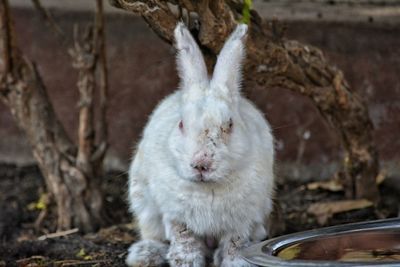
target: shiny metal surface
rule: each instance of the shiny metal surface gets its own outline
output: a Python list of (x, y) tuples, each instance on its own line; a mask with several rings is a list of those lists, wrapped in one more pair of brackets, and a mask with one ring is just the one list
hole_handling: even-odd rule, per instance
[[(335, 237), (339, 235), (342, 236), (359, 233), (367, 233), (373, 231), (381, 231), (384, 233), (390, 231), (400, 232), (400, 218), (396, 218), (392, 219), (388, 219), (367, 222), (348, 224), (324, 228), (292, 234), (271, 239), (249, 247), (241, 251), (242, 256), (248, 261), (259, 266), (272, 267), (290, 267), (294, 266), (299, 267), (314, 267), (318, 266), (325, 267), (356, 266), (379, 266), (400, 267), (400, 261), (356, 261), (347, 262), (343, 261), (309, 260), (301, 260), (297, 259), (291, 260), (285, 260), (273, 255), (281, 250), (297, 243), (319, 240), (318, 239), (322, 237), (324, 238)], [(400, 247), (400, 239), (399, 241), (399, 249)]]

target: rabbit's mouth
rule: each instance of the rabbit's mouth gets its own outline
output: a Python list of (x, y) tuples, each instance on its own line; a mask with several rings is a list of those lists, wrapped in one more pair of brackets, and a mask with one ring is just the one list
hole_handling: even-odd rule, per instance
[(201, 182), (207, 182), (208, 179), (207, 178), (208, 174), (207, 176), (208, 171), (204, 172), (198, 172), (200, 173), (196, 174), (195, 179), (196, 177), (196, 181)]
[(215, 182), (213, 178), (212, 177), (212, 173), (215, 171), (212, 169), (206, 169), (208, 170), (197, 171), (192, 179), (196, 182), (204, 183)]

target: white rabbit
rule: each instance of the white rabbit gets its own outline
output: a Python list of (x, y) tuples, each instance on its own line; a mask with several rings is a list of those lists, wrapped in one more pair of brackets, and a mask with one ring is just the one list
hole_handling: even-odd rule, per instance
[(205, 266), (212, 240), (217, 242), (218, 247), (214, 253), (214, 265), (219, 266), (253, 266), (240, 257), (238, 249), (253, 242), (261, 240), (267, 236), (266, 221), (271, 211), (274, 182), (273, 166), (274, 158), (273, 139), (270, 128), (263, 115), (251, 102), (240, 95), (241, 79), (241, 66), (244, 55), (244, 43), (247, 31), (247, 25), (238, 25), (225, 44), (217, 60), (213, 76), (209, 78), (202, 54), (194, 39), (183, 24), (179, 22), (174, 32), (178, 52), (177, 63), (181, 82), (180, 89), (162, 101), (154, 111), (145, 129), (129, 171), (129, 195), (130, 209), (137, 217), (141, 236), (141, 240), (130, 247), (126, 263), (130, 266), (158, 266), (168, 262), (172, 266)]

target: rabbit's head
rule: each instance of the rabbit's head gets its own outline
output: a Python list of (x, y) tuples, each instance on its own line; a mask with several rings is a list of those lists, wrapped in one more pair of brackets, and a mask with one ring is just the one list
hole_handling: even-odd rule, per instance
[(181, 84), (182, 96), (181, 101), (181, 116), (171, 137), (169, 145), (174, 156), (177, 160), (177, 168), (180, 175), (186, 179), (198, 182), (209, 182), (222, 183), (230, 179), (234, 179), (235, 173), (239, 172), (250, 159), (248, 155), (251, 148), (250, 136), (246, 131), (246, 124), (241, 117), (240, 95), (241, 73), (241, 66), (244, 55), (244, 41), (248, 26), (243, 24), (238, 25), (225, 44), (218, 57), (212, 77), (208, 76), (207, 69), (201, 51), (188, 30), (183, 24), (179, 23), (174, 31), (176, 46), (178, 50), (177, 63)]

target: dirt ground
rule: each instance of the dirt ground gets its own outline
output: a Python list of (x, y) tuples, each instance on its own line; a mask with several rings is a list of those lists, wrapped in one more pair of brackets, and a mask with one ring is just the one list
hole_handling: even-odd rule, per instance
[[(54, 207), (48, 203), (44, 194), (44, 182), (37, 166), (19, 167), (12, 165), (0, 165), (0, 266), (124, 266), (124, 260), (128, 246), (137, 238), (134, 225), (131, 221), (131, 217), (127, 212), (127, 206), (125, 202), (126, 175), (122, 173), (110, 173), (102, 180), (105, 194), (105, 208), (109, 218), (107, 225), (96, 233), (83, 235), (76, 233), (54, 238), (50, 237), (45, 239), (43, 235), (55, 232), (55, 222)], [(275, 216), (272, 225), (274, 234), (278, 235), (316, 228), (322, 226), (314, 215), (306, 211), (312, 204), (329, 202), (344, 199), (343, 191), (334, 192), (323, 189), (309, 190), (306, 185), (296, 183), (287, 178), (278, 182), (276, 200), (280, 207), (280, 216)], [(379, 186), (382, 193), (382, 201), (378, 208), (369, 207), (335, 214), (325, 222), (323, 226), (397, 216), (399, 207), (400, 189), (395, 185), (396, 180), (389, 177)]]

